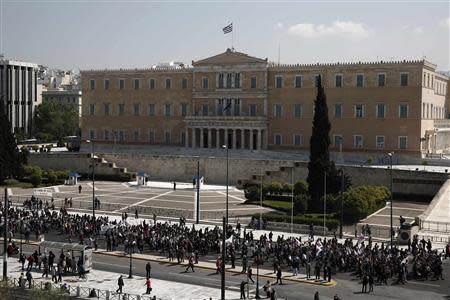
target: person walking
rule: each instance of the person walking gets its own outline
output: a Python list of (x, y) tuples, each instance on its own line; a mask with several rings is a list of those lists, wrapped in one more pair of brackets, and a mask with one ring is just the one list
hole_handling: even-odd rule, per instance
[(151, 278), (151, 266), (150, 262), (147, 262), (146, 267), (146, 278)]
[(319, 292), (317, 290), (314, 295), (314, 300), (320, 300), (319, 296)]
[(146, 294), (150, 294), (152, 290), (152, 283), (150, 278), (148, 276), (145, 283), (146, 287)]
[(268, 282), (263, 286), (263, 289), (266, 293), (266, 297), (269, 298), (270, 298), (271, 293), (272, 289), (272, 287), (270, 281), (266, 281)]
[(276, 276), (277, 280), (276, 284), (277, 282), (277, 285), (279, 281), (280, 283), (278, 284), (283, 285), (282, 280), (282, 272), (280, 267), (278, 267)]
[(374, 279), (371, 273), (369, 276), (368, 282), (369, 284), (369, 293), (373, 292)]
[(31, 289), (32, 281), (33, 277), (32, 279), (32, 275), (30, 271), (27, 271), (26, 275), (26, 279), (28, 282), (29, 289)]
[(252, 277), (252, 269), (250, 265), (247, 270), (247, 275), (248, 279), (252, 281), (253, 284), (254, 282), (254, 281)]
[(192, 255), (190, 255), (188, 259), (188, 265), (185, 271), (186, 273), (189, 269), (190, 267), (193, 273), (194, 271), (195, 273), (194, 266), (194, 256)]
[(118, 279), (118, 289), (116, 290), (116, 294), (117, 293), (121, 294), (122, 292), (122, 291), (124, 284), (123, 277), (121, 274), (120, 277)]
[(242, 280), (240, 284), (240, 299), (246, 299), (245, 292), (245, 285), (249, 283), (247, 282), (243, 280)]
[(54, 266), (51, 267), (52, 282), (58, 283), (57, 282), (57, 276), (56, 267)]
[(78, 187), (79, 194), (80, 192), (81, 194), (82, 188), (81, 183)]
[(363, 276), (362, 285), (362, 293), (366, 293), (367, 291), (368, 278), (367, 275), (365, 275)]

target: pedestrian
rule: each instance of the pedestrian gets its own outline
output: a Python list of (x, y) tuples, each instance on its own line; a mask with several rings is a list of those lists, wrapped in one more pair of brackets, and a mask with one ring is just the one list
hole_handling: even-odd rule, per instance
[(368, 278), (367, 275), (365, 275), (363, 276), (362, 285), (362, 293), (366, 293), (367, 291)]
[(151, 278), (151, 266), (150, 262), (147, 262), (146, 267), (146, 276), (147, 278)]
[(242, 269), (241, 273), (246, 273), (247, 267), (247, 256), (245, 255), (243, 255), (242, 260)]
[(319, 292), (317, 290), (314, 295), (314, 300), (320, 300), (319, 296)]
[(185, 271), (186, 273), (189, 269), (190, 267), (193, 273), (194, 271), (195, 273), (194, 266), (194, 256), (192, 255), (190, 255), (188, 259), (188, 265)]
[(32, 275), (30, 271), (27, 271), (26, 276), (26, 280), (28, 281), (28, 285), (31, 290), (32, 281), (33, 277), (32, 279)]
[(306, 275), (308, 280), (310, 279), (311, 275), (311, 262), (308, 260), (306, 264)]
[(57, 275), (55, 266), (52, 266), (51, 268), (52, 282), (58, 283), (57, 282)]
[(277, 281), (276, 283), (278, 284), (279, 281), (281, 286), (282, 284), (283, 286), (282, 279), (282, 272), (280, 267), (278, 267), (277, 274), (276, 273)]
[(25, 281), (24, 276), (22, 271), (21, 274), (18, 280), (19, 286), (19, 287), (24, 288), (24, 279)]
[(173, 182), (173, 190), (176, 191), (176, 182)]
[(248, 279), (252, 281), (253, 284), (254, 282), (254, 280), (252, 278), (252, 269), (250, 265), (247, 270), (247, 275)]
[(277, 296), (276, 298), (276, 293), (275, 289), (272, 288), (270, 298), (270, 300), (276, 300)]
[(146, 287), (146, 294), (150, 294), (152, 290), (152, 283), (150, 278), (148, 276), (145, 283)]
[(246, 299), (245, 292), (245, 285), (249, 283), (247, 282), (243, 280), (242, 280), (240, 284), (240, 299)]
[(138, 219), (138, 211), (139, 210), (135, 209), (135, 219)]
[(81, 183), (78, 187), (79, 194), (80, 192), (81, 194), (82, 188)]
[(270, 281), (266, 281), (268, 282), (263, 286), (263, 289), (266, 293), (267, 298), (270, 298), (271, 293), (272, 289), (272, 287)]
[(369, 276), (368, 282), (369, 284), (369, 293), (372, 292), (373, 292), (374, 279), (371, 273)]
[(116, 294), (117, 293), (121, 294), (122, 293), (122, 289), (124, 285), (123, 277), (121, 274), (120, 277), (118, 279), (118, 289), (116, 290)]

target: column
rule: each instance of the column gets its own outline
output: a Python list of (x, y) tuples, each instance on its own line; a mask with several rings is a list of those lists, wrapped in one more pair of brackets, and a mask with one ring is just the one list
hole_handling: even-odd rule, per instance
[(245, 149), (245, 129), (241, 129), (241, 149)]
[(196, 129), (194, 126), (192, 129), (192, 148), (196, 148)]
[(257, 150), (261, 150), (262, 143), (261, 138), (262, 140), (262, 134), (261, 129), (258, 129), (257, 132)]
[(211, 148), (212, 146), (212, 129), (210, 128), (207, 129), (208, 133), (208, 148)]
[(190, 128), (186, 127), (185, 132), (185, 147), (188, 148), (189, 146), (189, 134), (188, 136), (189, 129)]
[(249, 147), (250, 145), (250, 150), (253, 150), (254, 146), (253, 148), (254, 145), (253, 144), (254, 140), (253, 142), (253, 129), (250, 129), (249, 131), (250, 137), (249, 135), (250, 139), (250, 141), (249, 145), (250, 143)]
[(266, 130), (268, 129), (264, 130), (264, 149), (268, 149), (268, 130)]
[(216, 130), (216, 148), (220, 148), (220, 130), (218, 127)]
[(224, 130), (224, 145), (228, 147), (228, 130), (226, 127)]
[(204, 148), (204, 139), (203, 128), (200, 128), (200, 148)]
[(235, 114), (234, 115), (235, 109), (235, 99), (231, 99), (231, 109), (230, 107), (231, 111), (231, 115), (234, 116)]
[(232, 148), (235, 149), (236, 149), (236, 129), (232, 129)]

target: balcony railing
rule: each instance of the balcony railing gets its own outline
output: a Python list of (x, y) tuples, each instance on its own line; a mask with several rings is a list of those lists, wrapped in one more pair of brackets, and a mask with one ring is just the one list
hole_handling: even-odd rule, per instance
[(437, 128), (450, 128), (450, 119), (438, 119), (434, 120), (434, 127)]

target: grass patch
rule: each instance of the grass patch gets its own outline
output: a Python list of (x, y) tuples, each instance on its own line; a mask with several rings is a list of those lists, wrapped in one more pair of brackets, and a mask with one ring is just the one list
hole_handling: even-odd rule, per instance
[[(5, 188), (5, 187), (10, 188), (21, 188), (25, 189), (34, 188), (34, 186), (29, 182), (23, 182), (13, 179), (6, 179), (0, 186), (0, 187)], [(52, 185), (46, 184), (42, 184), (37, 187), (45, 187), (50, 186)]]
[[(263, 200), (263, 202), (262, 206), (270, 208), (284, 212), (290, 212), (292, 208), (292, 205), (290, 201), (285, 201), (267, 200)], [(246, 204), (260, 205), (260, 201), (247, 201)]]

